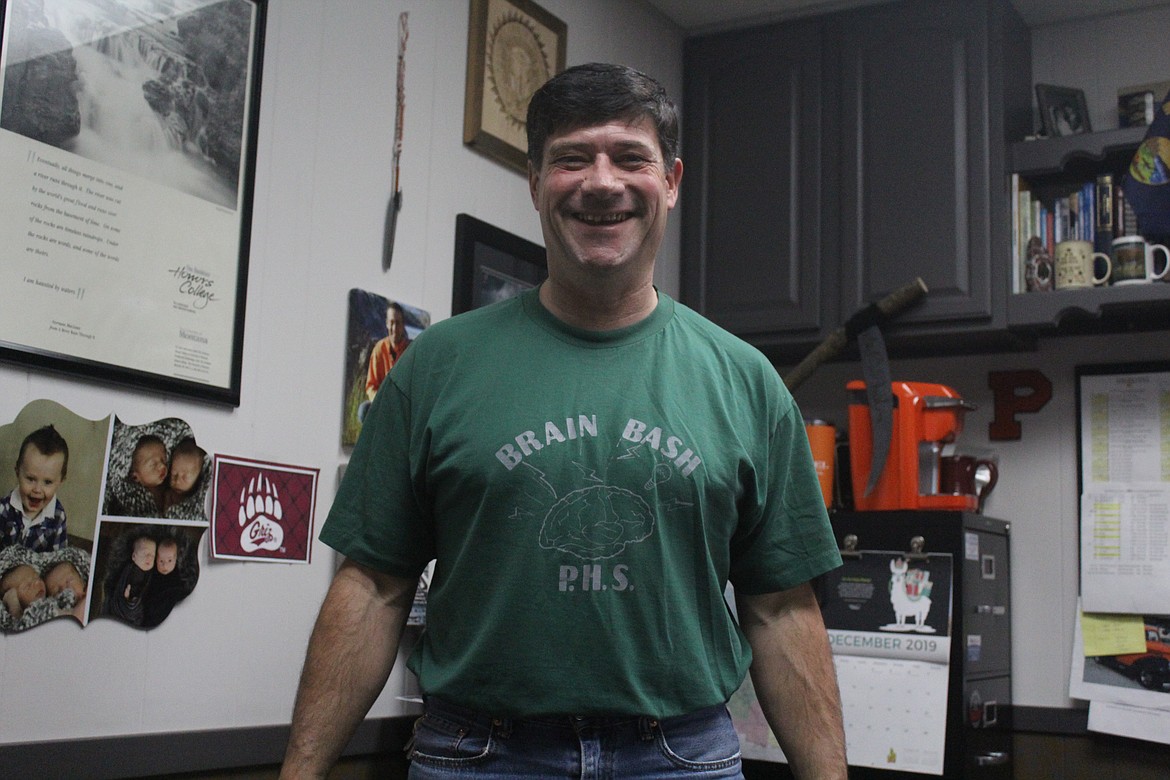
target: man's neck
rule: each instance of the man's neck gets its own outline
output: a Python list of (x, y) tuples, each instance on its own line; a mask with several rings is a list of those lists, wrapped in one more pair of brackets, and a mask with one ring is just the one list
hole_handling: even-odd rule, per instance
[(633, 325), (651, 315), (658, 304), (658, 294), (651, 281), (626, 290), (610, 290), (601, 285), (585, 289), (555, 281), (551, 278), (542, 283), (539, 292), (540, 301), (556, 318), (571, 326), (591, 331), (610, 331)]

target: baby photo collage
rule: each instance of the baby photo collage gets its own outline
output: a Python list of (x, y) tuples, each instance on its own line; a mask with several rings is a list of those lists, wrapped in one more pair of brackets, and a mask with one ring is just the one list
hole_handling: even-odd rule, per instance
[(0, 426), (0, 476), (9, 474), (9, 486), (0, 485), (0, 632), (21, 632), (52, 619), (72, 617), (83, 626), (96, 619), (111, 618), (144, 630), (160, 625), (194, 589), (199, 577), (198, 545), (209, 525), (207, 506), (212, 460), (185, 421), (174, 417), (131, 426), (113, 415), (101, 420), (86, 420), (54, 401), (40, 400), (28, 404), (11, 424)]

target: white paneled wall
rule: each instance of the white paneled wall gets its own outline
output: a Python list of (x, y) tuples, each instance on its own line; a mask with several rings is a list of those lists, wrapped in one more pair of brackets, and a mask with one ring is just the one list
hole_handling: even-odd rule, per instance
[[(268, 6), (241, 404), (236, 410), (68, 379), (0, 363), (0, 424), (11, 420), (31, 400), (48, 397), (93, 420), (113, 413), (133, 424), (176, 415), (188, 421), (208, 451), (321, 468), (318, 522), (323, 520), (336, 485), (337, 468), (349, 456), (339, 443), (347, 291), (356, 286), (427, 309), (437, 321), (450, 312), (455, 215), (463, 211), (531, 240), (542, 240), (524, 177), (462, 146), (462, 130), (468, 18), (468, 0), (273, 0)], [(204, 561), (198, 589), (160, 627), (145, 633), (105, 619), (80, 629), (71, 621), (54, 621), (25, 633), (0, 637), (0, 743), (287, 723), (308, 634), (334, 566), (332, 552), (317, 544), (311, 566)], [(674, 94), (681, 93), (681, 32), (642, 3), (625, 0), (541, 0), (542, 6), (568, 23), (568, 64), (597, 59), (622, 61), (653, 74)], [(381, 271), (383, 217), (390, 192), (398, 13), (410, 12), (402, 183), (404, 198), (391, 270)], [(396, 698), (405, 685), (400, 665), (372, 713), (383, 717), (405, 711)], [(672, 224), (663, 263), (663, 288), (677, 290), (678, 225)]]

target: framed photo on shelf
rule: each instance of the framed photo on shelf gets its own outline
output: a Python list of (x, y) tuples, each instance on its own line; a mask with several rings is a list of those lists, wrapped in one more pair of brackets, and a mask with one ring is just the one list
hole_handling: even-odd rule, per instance
[(1080, 89), (1041, 84), (1035, 86), (1043, 132), (1049, 137), (1069, 136), (1091, 132), (1090, 120), (1084, 91)]
[(6, 303), (0, 309), (0, 358), (45, 369), (238, 406), (266, 6), (266, 0), (189, 0), (178, 14), (136, 0), (67, 4), (48, 25), (21, 9), (25, 0), (0, 0), (3, 29), (0, 69), (0, 277)]
[(546, 251), (539, 245), (465, 214), (458, 214), (456, 220), (456, 242), (452, 315), (457, 314), (512, 297), (541, 283), (547, 276)]
[(522, 173), (526, 171), (526, 118), (529, 99), (535, 90), (565, 67), (567, 28), (566, 24), (530, 0), (470, 0), (470, 12), (464, 126), (464, 143)]

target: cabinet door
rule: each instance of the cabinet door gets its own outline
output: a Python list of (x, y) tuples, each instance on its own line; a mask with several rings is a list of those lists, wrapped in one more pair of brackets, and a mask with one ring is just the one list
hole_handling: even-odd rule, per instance
[(825, 295), (825, 288), (835, 289), (835, 263), (823, 263), (826, 231), (822, 219), (822, 25), (809, 21), (689, 40), (685, 49), (685, 69), (682, 212), (683, 217), (682, 300), (717, 323), (756, 344), (764, 345), (778, 334), (801, 334), (813, 340), (837, 319), (835, 296)]
[(994, 269), (990, 244), (990, 207), (989, 144), (1003, 142), (989, 137), (989, 4), (970, 0), (922, 0), (854, 12), (841, 16), (842, 96), (842, 308), (845, 315), (920, 276), (931, 290), (924, 303), (907, 313), (899, 322), (990, 321), (995, 311), (993, 295), (1002, 302), (1002, 292), (993, 290)]

